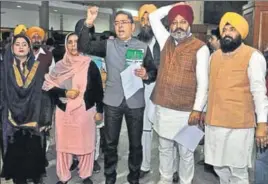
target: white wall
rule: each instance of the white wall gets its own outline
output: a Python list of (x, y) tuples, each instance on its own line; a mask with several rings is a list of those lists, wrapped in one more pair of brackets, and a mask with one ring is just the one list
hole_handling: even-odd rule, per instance
[(1, 27), (14, 27), (18, 24), (25, 24), (28, 26), (40, 25), (39, 24), (39, 12), (37, 11), (28, 11), (20, 9), (11, 9), (1, 8), (1, 11), (6, 13), (2, 14), (1, 15)]
[[(13, 9), (1, 8), (1, 11), (6, 13), (2, 14), (1, 15), (1, 27), (10, 27), (14, 28), (17, 24), (25, 24), (27, 27), (39, 25), (39, 12), (37, 11), (33, 11), (18, 9)], [(63, 17), (63, 27), (64, 31), (73, 31), (75, 27), (75, 25), (77, 21), (85, 16), (85, 15), (81, 10), (81, 15), (76, 15), (64, 14)], [(110, 22), (110, 16), (109, 14), (99, 13), (95, 26), (96, 26), (96, 32), (102, 32), (108, 30), (109, 30)], [(49, 28), (53, 27), (54, 30), (59, 30), (60, 28), (60, 14), (58, 13), (50, 13), (49, 16)]]

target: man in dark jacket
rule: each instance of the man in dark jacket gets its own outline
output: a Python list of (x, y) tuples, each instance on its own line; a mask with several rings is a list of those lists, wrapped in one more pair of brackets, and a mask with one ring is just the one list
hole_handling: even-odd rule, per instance
[(94, 28), (94, 22), (97, 16), (98, 8), (96, 7), (90, 7), (88, 10), (86, 21), (81, 22), (80, 28), (78, 45), (79, 50), (85, 53), (105, 58), (107, 73), (107, 79), (104, 100), (105, 108), (104, 106), (105, 115), (104, 119), (105, 123), (104, 132), (105, 130), (105, 143), (106, 147), (104, 152), (105, 160), (104, 166), (105, 168), (104, 172), (106, 177), (106, 184), (116, 184), (116, 169), (118, 158), (117, 149), (123, 116), (125, 117), (128, 130), (129, 142), (129, 159), (128, 163), (130, 172), (127, 178), (130, 184), (138, 184), (142, 159), (142, 147), (141, 140), (143, 129), (143, 118), (145, 102), (144, 99), (144, 88), (141, 88), (132, 95), (128, 96), (124, 93), (124, 88), (120, 74), (122, 72), (129, 67), (134, 66), (135, 62), (140, 62), (143, 64), (134, 70), (135, 76), (129, 79), (136, 80), (138, 76), (145, 84), (148, 84), (154, 82), (157, 74), (157, 70), (152, 57), (150, 50), (146, 44), (132, 37), (135, 27), (134, 21), (132, 16), (129, 12), (121, 11), (117, 12), (115, 17), (114, 24), (117, 38), (113, 40), (97, 41), (92, 41), (92, 36), (89, 31)]

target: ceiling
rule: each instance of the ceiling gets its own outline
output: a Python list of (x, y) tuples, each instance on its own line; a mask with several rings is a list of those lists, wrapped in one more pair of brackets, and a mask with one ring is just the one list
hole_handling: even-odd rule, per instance
[(95, 5), (100, 7), (113, 8), (124, 8), (137, 10), (141, 6), (145, 4), (149, 4), (153, 3), (154, 4), (158, 7), (159, 7), (175, 3), (180, 2), (178, 1), (116, 1), (106, 0), (103, 0), (99, 1), (72, 1), (70, 2), (79, 4), (88, 5)]
[[(121, 8), (133, 10), (138, 10), (140, 6), (144, 4), (148, 4), (152, 3), (159, 7), (175, 3), (180, 1), (134, 1), (120, 1), (102, 0), (98, 0), (100, 1), (94, 0), (96, 1), (64, 1), (74, 3), (73, 7), (67, 7), (61, 8), (56, 6), (58, 5), (52, 6), (55, 1), (51, 1), (50, 6), (50, 12), (57, 13), (77, 15), (81, 15), (82, 12), (86, 10), (86, 6), (90, 5), (94, 5), (107, 9), (102, 10), (106, 13), (108, 13), (108, 9), (113, 8), (114, 9)], [(228, 11), (234, 11), (242, 14), (242, 6), (248, 2), (246, 1), (205, 1), (204, 12), (204, 23), (211, 24), (218, 24), (222, 15)], [(18, 9), (17, 5), (21, 5), (21, 9), (32, 11), (38, 11), (39, 6), (35, 4), (27, 4), (22, 2), (24, 1), (17, 2), (5, 1), (1, 1), (1, 7), (11, 9)], [(79, 5), (84, 5), (85, 9), (83, 10), (79, 8), (74, 8)], [(59, 4), (63, 1), (57, 1)], [(54, 11), (57, 10), (57, 12)], [(5, 12), (0, 12), (3, 13)]]

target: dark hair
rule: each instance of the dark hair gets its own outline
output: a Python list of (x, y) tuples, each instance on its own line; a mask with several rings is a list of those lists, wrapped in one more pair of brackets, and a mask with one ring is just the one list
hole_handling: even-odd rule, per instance
[(105, 31), (103, 32), (102, 32), (100, 36), (100, 40), (106, 40), (111, 36), (117, 37), (115, 36), (117, 35), (113, 32), (109, 31)]
[(115, 20), (117, 16), (121, 14), (126, 15), (132, 24), (133, 22), (134, 24), (134, 20), (132, 14), (130, 12), (122, 10), (120, 10), (116, 12), (115, 18)]
[(46, 42), (46, 45), (53, 46), (54, 45), (54, 41), (53, 38), (48, 38)]
[(14, 36), (12, 43), (13, 46), (18, 38), (22, 38), (25, 39), (25, 40), (30, 48), (31, 46), (31, 45), (30, 41), (28, 37), (22, 34), (17, 34), (19, 35)]
[(217, 37), (217, 39), (220, 39), (222, 37), (220, 35), (219, 28), (211, 30), (211, 35), (213, 35)]

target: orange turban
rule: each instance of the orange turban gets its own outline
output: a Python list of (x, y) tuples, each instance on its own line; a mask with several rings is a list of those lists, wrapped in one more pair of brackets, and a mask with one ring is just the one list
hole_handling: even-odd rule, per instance
[(38, 34), (42, 39), (43, 41), (45, 37), (45, 31), (41, 28), (36, 26), (32, 26), (34, 27), (30, 27), (27, 31), (26, 34), (31, 40), (34, 34)]
[(249, 30), (249, 26), (247, 20), (242, 16), (234, 12), (226, 12), (221, 19), (219, 26), (221, 36), (223, 31), (224, 26), (228, 23), (234, 27), (240, 34), (242, 39), (245, 39), (247, 37)]
[(144, 4), (144, 5), (140, 7), (138, 14), (139, 22), (143, 16), (146, 12), (149, 14), (155, 11), (156, 9), (157, 11), (157, 7), (153, 4)]

